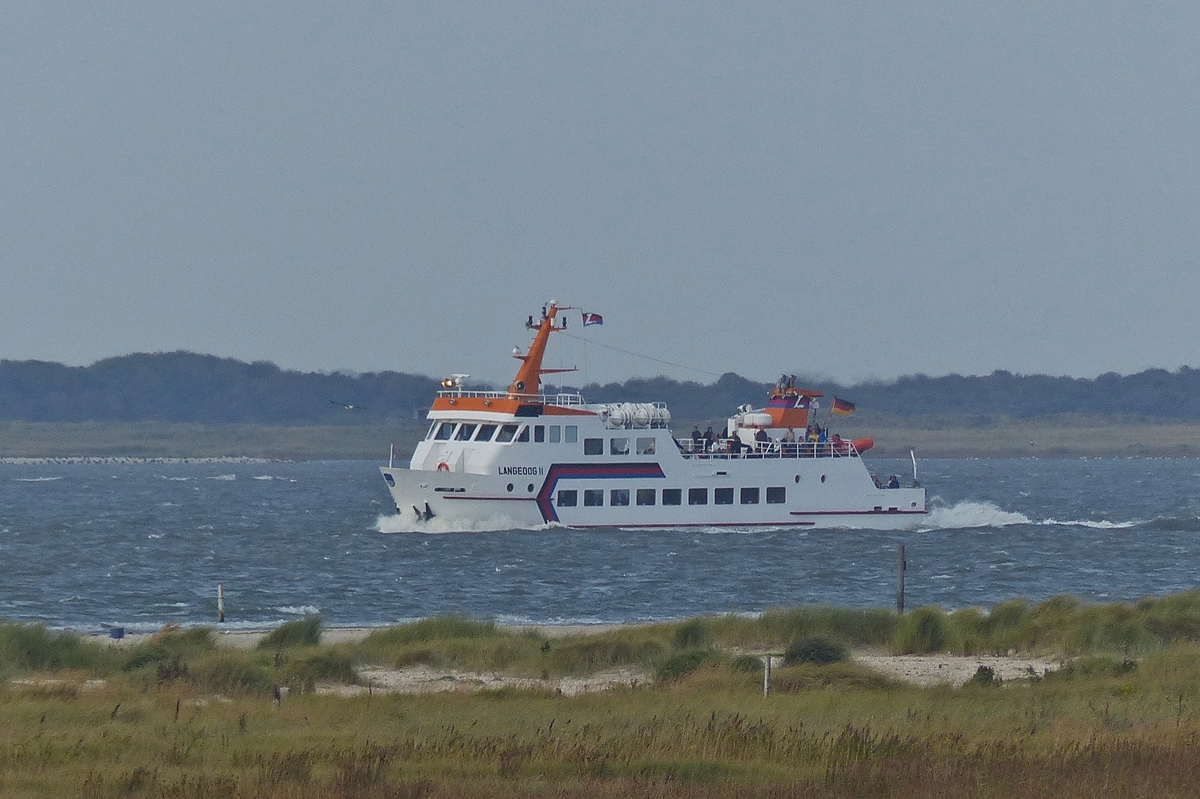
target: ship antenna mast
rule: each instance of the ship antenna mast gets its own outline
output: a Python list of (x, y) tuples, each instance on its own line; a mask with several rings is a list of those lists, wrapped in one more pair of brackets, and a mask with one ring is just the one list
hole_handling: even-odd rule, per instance
[(514, 352), (514, 357), (523, 362), (508, 389), (510, 396), (539, 396), (541, 387), (540, 375), (577, 371), (577, 367), (549, 369), (541, 368), (550, 334), (567, 328), (565, 317), (561, 326), (554, 324), (559, 311), (572, 310), (571, 306), (558, 307), (553, 299), (542, 310), (542, 316), (539, 323), (534, 323), (532, 315), (528, 319), (526, 326), (536, 331), (533, 342), (525, 355)]

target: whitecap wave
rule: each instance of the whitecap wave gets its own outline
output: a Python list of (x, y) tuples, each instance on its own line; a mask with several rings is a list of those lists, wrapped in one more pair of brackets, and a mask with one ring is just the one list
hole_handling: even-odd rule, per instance
[(935, 507), (930, 510), (921, 528), (926, 530), (996, 527), (1033, 523), (1028, 517), (1018, 512), (1006, 511), (991, 502), (963, 501), (948, 507)]
[(1040, 525), (1067, 526), (1073, 526), (1096, 529), (1125, 529), (1137, 526), (1145, 522), (1137, 520), (1122, 522), (1117, 522), (1106, 520), (1077, 520), (1061, 521), (1050, 518), (1039, 523)]
[(277, 612), (289, 615), (298, 615), (303, 616), (316, 615), (320, 614), (320, 609), (312, 605), (304, 605), (302, 606), (283, 606), (275, 608)]
[(211, 476), (206, 479), (214, 480), (223, 481), (232, 481), (236, 480), (236, 474), (225, 474), (221, 475)]
[(64, 476), (43, 476), (45, 477), (22, 478), (13, 478), (18, 482), (47, 482), (56, 481), (64, 479)]
[(560, 526), (542, 524), (530, 526), (520, 524), (512, 518), (500, 515), (474, 520), (456, 520), (437, 517), (425, 522), (416, 522), (412, 515), (395, 514), (379, 516), (376, 521), (375, 531), (386, 534), (411, 533), (434, 534), (473, 532), (490, 532), (514, 530), (542, 530)]
[(267, 481), (279, 479), (284, 479), (282, 478), (278, 478), (271, 475), (256, 475), (251, 477), (253, 480)]

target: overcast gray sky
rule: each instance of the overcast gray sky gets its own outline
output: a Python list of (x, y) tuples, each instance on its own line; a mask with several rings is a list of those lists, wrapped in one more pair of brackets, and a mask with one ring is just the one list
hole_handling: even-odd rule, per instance
[[(1183, 2), (981, 3), (447, 2), (290, 2), (10, 4), (0, 17), (0, 275), (0, 357), (84, 364), (128, 352), (184, 349), (308, 370), (460, 372), (506, 381), (516, 366), (510, 349), (530, 341), (522, 321), (550, 298), (604, 314), (605, 324), (558, 341), (550, 365), (586, 365), (588, 381), (661, 374), (704, 381), (727, 370), (765, 381), (787, 371), (851, 381), (911, 374), (1016, 372), (1082, 376), (1199, 364), (1200, 6)], [(675, 366), (625, 355), (600, 345), (658, 358)]]

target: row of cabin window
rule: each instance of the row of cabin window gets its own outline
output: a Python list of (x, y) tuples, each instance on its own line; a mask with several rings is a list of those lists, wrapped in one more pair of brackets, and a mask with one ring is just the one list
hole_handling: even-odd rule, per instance
[(461, 441), (490, 442), (494, 439), (496, 443), (528, 442), (532, 439), (536, 443), (578, 443), (578, 425), (529, 425), (507, 424), (501, 425), (486, 423), (482, 424), (470, 423), (440, 422), (431, 426), (428, 438), (439, 441)]
[[(634, 495), (636, 506), (654, 506), (658, 500), (656, 488), (640, 488)], [(713, 488), (713, 505), (734, 505), (735, 489), (731, 487)], [(605, 490), (601, 489), (583, 489), (583, 504), (586, 508), (603, 506)], [(631, 489), (609, 489), (609, 506), (630, 506)], [(578, 503), (578, 489), (562, 489), (557, 492), (557, 507), (575, 507)], [(682, 488), (662, 489), (661, 502), (662, 506), (678, 506), (683, 504)], [(688, 505), (709, 505), (708, 488), (689, 488), (687, 492)], [(754, 505), (760, 503), (760, 489), (756, 487), (743, 487), (739, 492), (740, 505)], [(765, 492), (766, 504), (784, 504), (786, 500), (786, 487), (766, 487)]]
[[(490, 442), (494, 439), (496, 443), (528, 442), (532, 439), (534, 443), (578, 443), (578, 427), (574, 425), (532, 425), (440, 422), (431, 427), (429, 438), (440, 441), (459, 441)], [(636, 455), (656, 455), (656, 439), (652, 437), (637, 437), (634, 441)], [(628, 455), (630, 451), (630, 437), (614, 437), (609, 439), (609, 455)], [(584, 455), (604, 455), (604, 440), (601, 438), (584, 438)]]
[[(609, 455), (630, 455), (630, 437), (614, 437), (609, 439)], [(634, 441), (637, 455), (656, 455), (656, 437), (637, 437)], [(604, 440), (600, 438), (584, 438), (584, 455), (604, 455)]]

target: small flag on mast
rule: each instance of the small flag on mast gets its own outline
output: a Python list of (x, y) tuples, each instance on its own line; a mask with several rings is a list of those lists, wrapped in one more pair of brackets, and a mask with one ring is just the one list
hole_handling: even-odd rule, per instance
[(603, 317), (597, 313), (580, 312), (582, 313), (583, 326), (596, 325), (603, 325)]
[(832, 412), (841, 415), (847, 415), (851, 414), (856, 410), (856, 406), (851, 402), (834, 397), (831, 409)]

